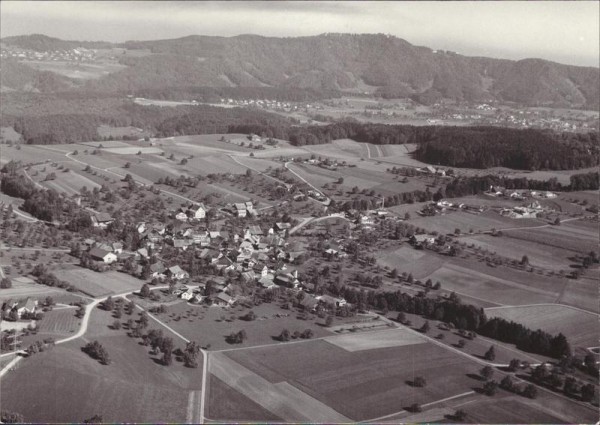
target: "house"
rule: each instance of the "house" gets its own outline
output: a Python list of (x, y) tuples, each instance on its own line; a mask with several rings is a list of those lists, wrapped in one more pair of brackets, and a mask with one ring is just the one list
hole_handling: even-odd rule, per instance
[(141, 248), (136, 251), (136, 252), (138, 255), (144, 258), (149, 258), (149, 253), (147, 249), (145, 248)]
[(264, 235), (264, 233), (260, 226), (254, 225), (247, 227), (247, 231), (253, 236), (260, 236)]
[(303, 298), (299, 301), (299, 305), (305, 310), (310, 311), (314, 311), (316, 308), (319, 302), (314, 296), (307, 294), (305, 294)]
[(207, 210), (204, 204), (200, 203), (200, 204), (192, 206), (193, 207), (188, 208), (187, 215), (192, 219), (197, 219), (197, 220), (205, 218)]
[(215, 295), (212, 299), (213, 304), (219, 306), (226, 307), (230, 306), (234, 304), (235, 300), (234, 298), (222, 292)]
[(166, 273), (167, 275), (168, 276), (174, 279), (179, 280), (184, 279), (189, 277), (189, 274), (178, 266), (179, 265), (176, 265), (169, 268)]
[(2, 307), (2, 311), (7, 315), (12, 311), (16, 312), (19, 319), (25, 314), (28, 313), (32, 314), (36, 312), (38, 303), (38, 301), (28, 297), (28, 298), (17, 301), (9, 300), (4, 303)]
[(284, 286), (289, 288), (293, 288), (297, 287), (299, 283), (298, 279), (291, 274), (287, 273), (288, 274), (277, 274), (274, 279), (274, 283), (278, 284), (276, 285)]
[(188, 301), (192, 300), (195, 296), (195, 295), (192, 289), (186, 289), (188, 290), (183, 292), (179, 295), (181, 299)]
[(244, 203), (235, 203), (234, 206), (234, 210), (235, 214), (239, 217), (246, 217), (247, 211), (246, 207)]
[(152, 278), (162, 278), (164, 277), (164, 273), (166, 269), (163, 263), (159, 261), (159, 262), (150, 265), (151, 275)]
[(176, 211), (174, 217), (176, 219), (180, 221), (186, 221), (188, 220), (188, 216), (185, 211), (184, 212), (181, 208), (180, 210)]
[(119, 253), (120, 255), (123, 251), (123, 244), (119, 242), (116, 242), (112, 244), (112, 246), (113, 252), (118, 255)]
[(96, 247), (93, 247), (89, 252), (91, 259), (95, 261), (101, 261), (107, 264), (111, 264), (116, 261), (117, 261), (117, 257), (114, 253), (104, 249)]
[(177, 248), (181, 249), (185, 251), (187, 248), (193, 244), (193, 240), (187, 239), (182, 239), (176, 238), (178, 239), (173, 239), (171, 240), (172, 244), (175, 248)]
[(254, 273), (255, 273), (261, 277), (265, 277), (268, 273), (269, 270), (267, 266), (261, 263), (256, 263), (255, 265), (254, 263), (253, 269)]
[(256, 278), (256, 274), (254, 273), (255, 272), (251, 270), (242, 273), (241, 276), (242, 281), (246, 282), (250, 282), (255, 280)]
[(136, 228), (138, 232), (140, 234), (145, 232), (147, 228), (145, 222), (140, 222), (136, 224)]
[(273, 280), (272, 276), (267, 275), (267, 276), (262, 277), (258, 280), (258, 284), (262, 286), (263, 288), (267, 289), (271, 289), (277, 286), (275, 284), (273, 281)]
[(327, 295), (322, 295), (315, 298), (321, 303), (332, 306), (339, 307), (345, 306), (347, 304), (346, 300), (342, 298), (338, 298)]
[(92, 223), (94, 227), (105, 228), (111, 223), (115, 220), (107, 213), (96, 213), (91, 216)]

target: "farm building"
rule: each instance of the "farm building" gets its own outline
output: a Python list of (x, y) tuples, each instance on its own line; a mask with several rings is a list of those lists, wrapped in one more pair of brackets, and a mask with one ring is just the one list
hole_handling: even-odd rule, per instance
[(10, 300), (6, 301), (2, 306), (2, 311), (4, 316), (9, 317), (10, 313), (14, 311), (19, 319), (25, 314), (28, 313), (32, 314), (36, 312), (38, 303), (38, 301), (31, 298), (27, 298), (20, 300), (16, 301)]
[(95, 261), (101, 261), (107, 264), (111, 264), (117, 260), (117, 255), (110, 251), (99, 247), (93, 247), (89, 252), (91, 259)]
[(94, 227), (105, 228), (111, 223), (115, 220), (107, 213), (97, 213), (91, 216), (92, 223)]
[(179, 265), (176, 265), (169, 268), (166, 273), (167, 275), (168, 276), (174, 279), (179, 280), (189, 277), (189, 274), (178, 266)]

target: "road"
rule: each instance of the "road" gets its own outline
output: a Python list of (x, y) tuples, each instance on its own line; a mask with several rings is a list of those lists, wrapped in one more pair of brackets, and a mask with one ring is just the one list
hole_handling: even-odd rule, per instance
[[(323, 194), (323, 196), (325, 196), (322, 192), (322, 190), (313, 185), (305, 179), (299, 174), (289, 167), (290, 161), (284, 163), (285, 168), (292, 173), (302, 181), (319, 193)], [(331, 199), (327, 197), (325, 201), (320, 201), (311, 197), (308, 197), (326, 206), (330, 204), (331, 203)]]
[(289, 190), (292, 185), (271, 176), (261, 171), (242, 163), (238, 160), (236, 158), (237, 155), (228, 154), (227, 156), (228, 156), (235, 162), (240, 165), (266, 177), (277, 182), (278, 183), (283, 185)]
[(336, 219), (334, 218), (340, 219), (340, 218), (349, 222), (353, 222), (351, 220), (345, 217), (341, 216), (331, 215), (333, 216), (324, 216), (316, 218), (312, 217), (308, 217), (303, 219), (303, 221), (289, 231), (290, 235), (294, 233), (300, 229), (301, 228), (309, 224), (329, 219)]

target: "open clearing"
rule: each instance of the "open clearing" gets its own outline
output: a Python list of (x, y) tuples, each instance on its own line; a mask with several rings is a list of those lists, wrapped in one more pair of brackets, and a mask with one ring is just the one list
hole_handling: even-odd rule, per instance
[(97, 79), (102, 77), (108, 74), (122, 70), (127, 67), (116, 62), (104, 63), (85, 63), (66, 61), (24, 61), (24, 63), (33, 68), (38, 70), (51, 72), (71, 78), (84, 80)]
[(141, 147), (131, 146), (129, 147), (105, 148), (104, 151), (115, 154), (122, 155), (134, 155), (140, 152), (143, 154), (159, 154), (163, 152), (163, 150), (155, 147)]
[(323, 403), (286, 382), (272, 383), (247, 368), (221, 353), (213, 353), (210, 358), (210, 372), (225, 383), (285, 421), (326, 423), (349, 422), (348, 418), (340, 414)]
[(541, 329), (552, 334), (563, 333), (569, 340), (571, 345), (585, 348), (595, 346), (597, 346), (600, 335), (598, 316), (595, 314), (583, 312), (567, 306), (555, 305), (535, 305), (533, 306), (522, 306), (489, 308), (485, 310), (487, 317), (499, 317), (504, 319), (522, 324), (532, 329)]
[(518, 305), (538, 303), (553, 303), (560, 296), (559, 292), (552, 291), (552, 289), (545, 290), (492, 276), (471, 269), (448, 263), (441, 268), (433, 273), (429, 276), (434, 282), (438, 280), (441, 282), (444, 289), (454, 291), (492, 302), (504, 305)]
[(377, 263), (384, 267), (386, 266), (392, 269), (396, 268), (399, 273), (412, 273), (415, 278), (421, 279), (433, 273), (441, 267), (446, 261), (439, 256), (429, 253), (423, 250), (417, 250), (412, 247), (407, 245), (383, 251), (377, 259)]
[(208, 382), (209, 389), (207, 402), (207, 417), (212, 420), (221, 421), (234, 421), (238, 420), (243, 421), (270, 422), (280, 422), (281, 419), (227, 384), (212, 374), (209, 375)]
[[(474, 381), (466, 373), (476, 373), (478, 365), (434, 344), (427, 343), (349, 352), (325, 341), (321, 340), (303, 344), (301, 350), (293, 344), (227, 352), (227, 356), (274, 384), (287, 382), (351, 419), (357, 421), (370, 419), (397, 412), (414, 403), (423, 404), (470, 391)], [(417, 376), (422, 376), (428, 381), (425, 388), (416, 388), (406, 384)]]
[(140, 289), (144, 282), (127, 274), (114, 271), (110, 271), (102, 273), (79, 267), (72, 268), (52, 270), (59, 279), (67, 281), (82, 292), (94, 297), (104, 296), (119, 293)]
[[(58, 422), (63, 423), (77, 423), (96, 414), (101, 414), (105, 422), (185, 423), (190, 390), (199, 390), (201, 386), (202, 368), (189, 369), (177, 362), (169, 367), (161, 366), (148, 354), (148, 349), (126, 335), (124, 330), (116, 331), (107, 328), (114, 319), (106, 312), (96, 309), (91, 315), (89, 328), (85, 338), (57, 346), (51, 350), (23, 360), (16, 371), (8, 374), (1, 380), (2, 404), (4, 409), (22, 413), (27, 422), (40, 423)], [(98, 340), (107, 350), (112, 360), (110, 365), (104, 366), (81, 351), (85, 341)], [(182, 341), (175, 339), (175, 347), (180, 346)]]
[[(55, 170), (56, 178), (48, 181), (40, 180), (38, 181), (45, 187), (56, 190), (58, 192), (63, 192), (68, 196), (76, 194), (80, 194), (81, 188), (85, 186), (88, 190), (92, 190), (96, 187), (100, 189), (101, 185), (97, 183), (85, 176), (77, 173), (71, 170), (65, 173), (60, 170)], [(49, 172), (53, 171), (51, 168)], [(40, 175), (44, 173), (40, 173)]]
[(395, 330), (372, 331), (364, 333), (353, 333), (325, 338), (324, 340), (345, 350), (351, 352), (409, 345), (426, 343), (425, 339), (405, 329)]
[(471, 230), (475, 231), (489, 231), (494, 228), (499, 229), (511, 227), (532, 226), (544, 224), (536, 220), (513, 220), (505, 218), (493, 211), (488, 211), (478, 214), (461, 211), (456, 211), (438, 215), (432, 217), (420, 217), (414, 214), (412, 219), (408, 222), (418, 227), (422, 227), (426, 229), (430, 232), (436, 231), (441, 234), (454, 233), (455, 229), (459, 229), (462, 234), (468, 234)]
[(3, 140), (7, 142), (17, 142), (21, 139), (21, 135), (15, 131), (13, 127), (0, 127), (0, 140)]
[(99, 136), (103, 138), (106, 137), (118, 137), (120, 138), (124, 136), (136, 136), (141, 138), (145, 136), (146, 132), (142, 129), (135, 127), (130, 126), (120, 127), (114, 127), (106, 125), (100, 125), (97, 129)]

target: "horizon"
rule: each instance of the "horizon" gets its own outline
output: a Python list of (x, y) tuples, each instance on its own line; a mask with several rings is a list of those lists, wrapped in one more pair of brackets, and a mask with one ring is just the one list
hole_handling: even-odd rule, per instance
[(69, 41), (104, 41), (114, 43), (176, 39), (197, 35), (202, 36), (233, 37), (243, 35), (283, 38), (315, 36), (330, 33), (353, 34), (388, 34), (418, 46), (422, 46), (437, 50), (449, 50), (465, 56), (477, 56), (511, 60), (540, 59), (566, 64), (598, 68), (600, 57), (600, 2), (510, 2), (506, 3), (486, 2), (298, 2), (127, 2), (60, 2), (1, 1), (0, 6), (0, 38), (38, 34)]

